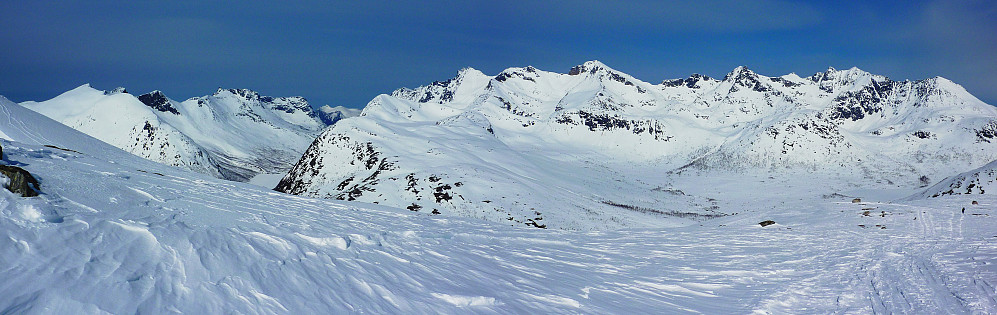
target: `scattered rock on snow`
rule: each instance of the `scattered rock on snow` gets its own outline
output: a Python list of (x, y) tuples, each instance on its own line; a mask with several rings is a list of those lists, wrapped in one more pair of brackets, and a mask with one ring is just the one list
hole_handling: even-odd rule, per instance
[(765, 227), (769, 225), (772, 225), (777, 223), (771, 220), (767, 220), (759, 223), (760, 226)]

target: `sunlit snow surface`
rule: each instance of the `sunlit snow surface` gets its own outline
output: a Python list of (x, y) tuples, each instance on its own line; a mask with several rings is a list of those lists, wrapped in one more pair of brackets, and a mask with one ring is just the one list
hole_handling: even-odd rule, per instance
[[(738, 214), (679, 228), (581, 232), (512, 227), (471, 219), (428, 215), (376, 205), (304, 198), (278, 193), (247, 184), (223, 181), (166, 167), (117, 150), (0, 100), (0, 130), (8, 140), (2, 141), (6, 162), (29, 170), (41, 180), (43, 196), (23, 199), (0, 189), (0, 313), (36, 312), (41, 313), (468, 313), (776, 313), (997, 313), (997, 227), (997, 199), (988, 195), (961, 195), (899, 203), (876, 202), (873, 192), (864, 190), (865, 203), (852, 203), (850, 196), (817, 196), (808, 178), (722, 177), (718, 174), (675, 178), (690, 189), (729, 191), (731, 204), (740, 203), (745, 209)], [(762, 228), (756, 223), (773, 219), (777, 224)], [(43, 147), (42, 142), (78, 152)]]

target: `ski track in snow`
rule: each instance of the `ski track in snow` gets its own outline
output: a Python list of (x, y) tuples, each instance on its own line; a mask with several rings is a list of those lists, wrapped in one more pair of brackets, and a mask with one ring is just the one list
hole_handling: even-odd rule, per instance
[[(819, 200), (808, 208), (786, 213), (774, 208), (678, 228), (579, 232), (508, 227), (471, 219), (413, 214), (406, 210), (285, 195), (246, 184), (178, 176), (179, 172), (159, 175), (78, 155), (56, 160), (32, 154), (33, 146), (5, 143), (5, 152), (41, 176), (45, 193), (41, 198), (20, 198), (3, 191), (0, 209), (0, 312), (157, 312), (322, 313), (361, 312), (384, 313), (753, 313), (997, 313), (993, 284), (997, 282), (995, 214), (989, 207), (976, 207), (964, 214), (957, 210), (971, 200), (965, 196), (901, 203), (846, 203), (839, 200)], [(761, 229), (756, 223), (765, 215), (776, 215), (779, 224)], [(869, 216), (862, 215), (862, 208), (874, 208)], [(996, 199), (980, 199), (991, 205)]]

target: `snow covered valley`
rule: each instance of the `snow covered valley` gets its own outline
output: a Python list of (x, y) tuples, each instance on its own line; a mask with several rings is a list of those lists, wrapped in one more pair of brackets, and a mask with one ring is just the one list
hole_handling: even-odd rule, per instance
[[(577, 231), (533, 228), (362, 203), (301, 197), (185, 171), (143, 159), (85, 135), (17, 105), (0, 99), (0, 134), (4, 164), (22, 167), (40, 179), (42, 196), (25, 198), (0, 189), (0, 313), (623, 313), (997, 313), (997, 198), (990, 194), (914, 197), (921, 191), (846, 177), (800, 175), (795, 173), (701, 171), (658, 175), (647, 180), (672, 183), (669, 190), (728, 210), (724, 216), (661, 228), (632, 228)], [(768, 220), (776, 222), (763, 228), (759, 223)]]

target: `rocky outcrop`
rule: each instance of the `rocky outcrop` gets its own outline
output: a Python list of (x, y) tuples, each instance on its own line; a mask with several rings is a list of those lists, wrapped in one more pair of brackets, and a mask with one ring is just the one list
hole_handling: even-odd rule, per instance
[[(6, 177), (4, 178), (0, 178), (0, 183), (3, 187), (12, 192), (20, 195), (24, 197), (30, 197), (37, 196), (40, 190), (38, 181), (27, 171), (19, 167), (4, 165), (0, 165), (0, 177)], [(0, 145), (0, 161), (4, 160), (3, 149)]]
[(25, 197), (33, 197), (38, 195), (40, 191), (39, 186), (39, 182), (27, 171), (19, 167), (4, 165), (0, 165), (0, 174), (6, 177), (6, 181), (3, 185), (7, 190)]

